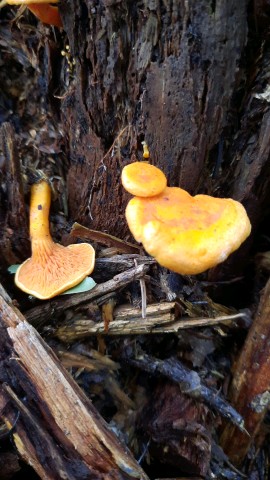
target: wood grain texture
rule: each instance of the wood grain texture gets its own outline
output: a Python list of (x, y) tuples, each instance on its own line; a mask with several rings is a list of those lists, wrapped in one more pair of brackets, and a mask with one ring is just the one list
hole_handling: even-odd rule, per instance
[[(26, 461), (32, 465), (43, 479), (110, 479), (114, 480), (139, 478), (147, 480), (147, 477), (133, 458), (130, 452), (122, 445), (111, 431), (88, 399), (36, 331), (13, 306), (0, 295), (0, 328), (1, 332), (0, 349), (2, 366), (1, 373), (0, 404), (5, 405), (2, 416), (11, 427), (14, 420), (14, 411), (20, 411), (19, 423), (15, 430), (14, 439), (18, 450)], [(7, 399), (13, 407), (9, 412), (6, 407)]]
[[(223, 448), (233, 462), (238, 465), (241, 465), (251, 445), (258, 441), (257, 435), (270, 404), (270, 351), (269, 347), (270, 343), (270, 281), (268, 281), (265, 288), (262, 293), (258, 309), (242, 350), (235, 367), (232, 384), (230, 390), (230, 400), (232, 404), (243, 417), (248, 434), (242, 433), (231, 425), (227, 425), (223, 433), (221, 440)], [(263, 431), (260, 431), (261, 441), (264, 436)]]

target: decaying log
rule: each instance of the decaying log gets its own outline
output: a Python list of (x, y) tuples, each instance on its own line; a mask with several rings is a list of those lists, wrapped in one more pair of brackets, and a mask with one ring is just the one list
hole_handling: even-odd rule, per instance
[(148, 403), (144, 406), (142, 423), (139, 423), (139, 428), (149, 440), (148, 450), (155, 461), (167, 465), (168, 469), (170, 465), (178, 467), (181, 472), (192, 475), (199, 475), (204, 478), (209, 468), (211, 452), (211, 428), (213, 420), (211, 413), (206, 406), (195, 401), (182, 394), (179, 386), (174, 384), (161, 382), (159, 386), (152, 391), (151, 397)]
[[(256, 225), (261, 216), (265, 214), (265, 207), (269, 212), (268, 189), (268, 181), (270, 170), (270, 148), (268, 140), (270, 133), (270, 117), (269, 94), (267, 78), (268, 78), (268, 68), (270, 57), (270, 50), (268, 44), (263, 44), (261, 52), (253, 61), (257, 63), (254, 67), (255, 75), (245, 102), (241, 117), (241, 122), (238, 132), (231, 145), (229, 152), (230, 161), (227, 168), (224, 172), (223, 182), (229, 187), (229, 194), (241, 202), (248, 203), (249, 214), (251, 218), (253, 226)], [(229, 181), (233, 173), (234, 182)]]
[(220, 0), (214, 2), (193, 0), (188, 2), (134, 2), (105, 0), (94, 5), (90, 2), (75, 0), (60, 3), (60, 9), (72, 56), (75, 60), (74, 75), (76, 80), (63, 96), (61, 110), (63, 125), (63, 134), (69, 150), (70, 166), (67, 177), (70, 216), (85, 225), (124, 238), (127, 233), (124, 210), (128, 196), (123, 190), (120, 180), (121, 169), (134, 155), (142, 158), (141, 140), (146, 140), (149, 145), (152, 162), (162, 168), (168, 177), (170, 185), (179, 186), (195, 191), (210, 151), (218, 141), (226, 119), (237, 77), (236, 73), (247, 36), (246, 11), (246, 1)]
[(1, 360), (0, 379), (1, 383), (0, 396), (1, 415), (9, 427), (13, 425), (18, 411), (20, 414), (13, 435), (17, 448), (25, 461), (32, 465), (40, 477), (47, 480), (67, 479), (72, 480), (85, 478), (91, 480), (148, 479), (130, 453), (110, 430), (88, 399), (36, 331), (13, 305), (0, 285), (0, 346)]
[(242, 433), (229, 424), (225, 428), (221, 439), (224, 450), (235, 464), (240, 465), (244, 459), (249, 447), (255, 442), (257, 437), (266, 412), (270, 404), (270, 361), (269, 363), (270, 352), (270, 279), (262, 293), (258, 310), (248, 334), (242, 351), (236, 363), (233, 379), (230, 391), (230, 400), (239, 413), (243, 416), (246, 430), (248, 431), (249, 435)]
[[(254, 11), (256, 11), (256, 18), (255, 22), (262, 42), (255, 55), (252, 54), (252, 64), (248, 70), (253, 73), (249, 76), (250, 84), (241, 109), (240, 123), (237, 132), (229, 143), (229, 147), (221, 155), (221, 162), (217, 169), (216, 182), (218, 191), (223, 191), (225, 196), (229, 196), (243, 203), (247, 210), (252, 226), (252, 234), (242, 247), (223, 264), (218, 265), (214, 270), (210, 271), (209, 279), (214, 282), (225, 276), (230, 272), (230, 276), (238, 275), (246, 264), (246, 256), (253, 239), (253, 235), (261, 222), (269, 213), (269, 186), (270, 164), (270, 146), (269, 142), (270, 128), (270, 113), (268, 71), (270, 59), (270, 48), (265, 39), (263, 31), (258, 25), (259, 17), (263, 24), (269, 15), (268, 11), (269, 7), (264, 0), (259, 0), (254, 3)], [(221, 150), (224, 142), (222, 137), (220, 141)], [(253, 44), (254, 38), (249, 43)]]

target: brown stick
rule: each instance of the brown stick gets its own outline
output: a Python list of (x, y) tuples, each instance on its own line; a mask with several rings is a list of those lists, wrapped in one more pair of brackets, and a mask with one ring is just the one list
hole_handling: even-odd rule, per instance
[[(109, 429), (92, 404), (73, 379), (63, 367), (52, 351), (18, 310), (14, 308), (11, 301), (0, 285), (0, 349), (2, 365), (0, 380), (0, 403), (3, 407), (1, 414), (10, 428), (13, 424), (15, 413), (20, 412), (20, 418), (16, 427), (14, 438), (17, 448), (25, 460), (33, 466), (43, 480), (68, 478), (74, 480), (84, 478), (105, 480), (109, 478), (113, 480), (138, 478), (146, 480), (147, 476), (136, 462), (129, 451), (123, 446)], [(9, 399), (10, 408), (7, 408), (7, 399)]]
[(231, 402), (237, 410), (243, 417), (245, 422), (245, 428), (249, 432), (250, 436), (244, 434), (240, 432), (231, 425), (226, 425), (221, 440), (223, 448), (230, 458), (235, 464), (240, 465), (244, 459), (251, 444), (255, 442), (263, 420), (270, 403), (270, 364), (269, 360), (270, 354), (270, 280), (269, 280), (262, 294), (256, 316), (248, 334), (244, 347), (236, 364), (232, 383), (230, 393)]

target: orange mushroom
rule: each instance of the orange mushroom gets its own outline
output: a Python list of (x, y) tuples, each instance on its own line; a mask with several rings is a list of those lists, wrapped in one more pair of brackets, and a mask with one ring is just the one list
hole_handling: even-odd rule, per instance
[(142, 142), (143, 150), (143, 158), (148, 159), (150, 156), (149, 147), (148, 149), (148, 144), (144, 141)]
[(62, 21), (60, 16), (58, 7), (50, 4), (52, 3), (56, 4), (59, 0), (2, 0), (0, 3), (0, 8), (6, 5), (25, 5), (36, 17), (40, 19), (43, 23), (55, 26), (59, 28), (63, 27)]
[(135, 162), (127, 165), (123, 168), (121, 177), (122, 183), (125, 189), (130, 193), (137, 196), (144, 197), (151, 197), (159, 194), (165, 189), (167, 184), (167, 180), (164, 174), (161, 170), (154, 166), (148, 163), (144, 162)]
[(32, 254), (31, 258), (27, 259), (18, 269), (15, 276), (15, 284), (22, 290), (40, 299), (49, 299), (61, 293), (78, 284), (93, 271), (95, 262), (95, 251), (91, 245), (87, 243), (76, 244), (65, 247), (53, 242), (49, 229), (49, 213), (51, 197), (51, 191), (50, 187), (46, 181), (42, 181), (32, 186), (31, 192), (30, 213), (30, 231)]
[(215, 198), (207, 195), (197, 195), (193, 197), (183, 189), (174, 187), (166, 187), (161, 194), (149, 198), (137, 196), (128, 203), (126, 210), (126, 218), (131, 232), (136, 240), (142, 243), (146, 251), (156, 259), (159, 264), (171, 270), (181, 274), (198, 274), (224, 261), (232, 252), (236, 250), (249, 235), (251, 230), (251, 226), (244, 207), (237, 201), (230, 199)]

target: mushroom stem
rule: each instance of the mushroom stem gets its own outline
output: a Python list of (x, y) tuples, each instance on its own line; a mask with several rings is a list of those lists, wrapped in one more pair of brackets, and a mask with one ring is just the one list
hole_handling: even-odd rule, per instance
[(46, 240), (47, 243), (50, 239), (53, 242), (52, 238), (50, 234), (49, 225), (49, 213), (51, 201), (51, 192), (50, 187), (47, 182), (44, 180), (32, 186), (31, 192), (30, 213), (30, 235), (32, 243), (32, 249), (33, 255), (37, 242), (40, 246), (42, 240)]
[(32, 255), (33, 259), (44, 261), (48, 255), (51, 255), (55, 245), (50, 233), (49, 222), (49, 213), (51, 201), (51, 189), (47, 182), (44, 180), (32, 186), (31, 192), (30, 213), (30, 232)]
[(32, 256), (23, 263), (16, 272), (15, 279), (15, 284), (24, 291), (38, 298), (43, 299), (51, 298), (78, 284), (88, 275), (93, 271), (95, 262), (95, 252), (92, 246), (86, 243), (75, 244), (65, 247), (54, 242), (50, 234), (49, 227), (49, 213), (51, 198), (50, 186), (43, 180), (33, 185), (31, 190), (30, 213), (30, 233), (32, 249)]

